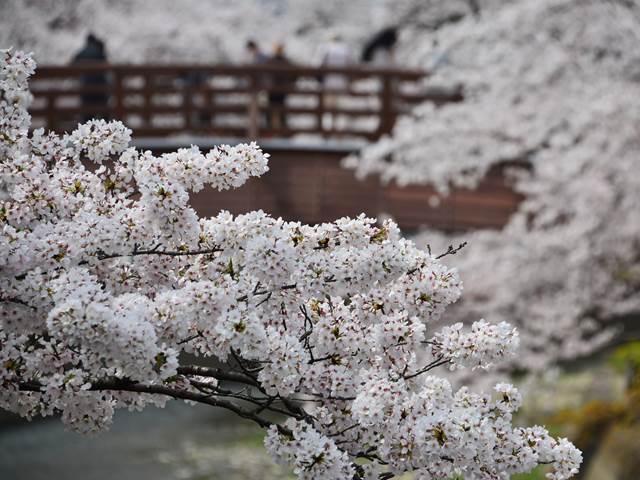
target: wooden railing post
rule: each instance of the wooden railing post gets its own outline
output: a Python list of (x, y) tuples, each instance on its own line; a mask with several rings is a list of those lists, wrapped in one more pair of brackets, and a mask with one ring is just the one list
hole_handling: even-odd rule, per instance
[(390, 74), (382, 74), (381, 106), (380, 111), (380, 116), (378, 130), (378, 135), (380, 136), (391, 132), (395, 121), (393, 82), (393, 80)]
[(124, 93), (123, 77), (124, 77), (122, 70), (120, 68), (114, 67), (113, 70), (114, 87), (113, 88), (113, 105), (114, 113), (113, 118), (123, 121), (126, 121), (125, 116)]
[(57, 126), (55, 108), (56, 95), (48, 94), (46, 97), (46, 111), (45, 115), (46, 127), (48, 130), (55, 131), (57, 130)]
[(259, 89), (258, 80), (255, 69), (250, 72), (249, 93), (247, 135), (249, 140), (257, 140), (259, 129), (259, 107), (258, 100)]
[(144, 80), (144, 88), (143, 92), (144, 102), (144, 111), (142, 115), (143, 120), (143, 124), (145, 128), (150, 128), (152, 123), (151, 119), (152, 119), (151, 113), (153, 100), (152, 90), (152, 86), (153, 78), (150, 73), (147, 73), (143, 76)]
[(183, 95), (183, 103), (184, 127), (187, 131), (191, 131), (193, 126), (193, 87), (194, 81), (189, 72), (184, 72)]
[(317, 116), (317, 128), (321, 133), (323, 137), (326, 135), (324, 126), (325, 106), (325, 99), (324, 84), (321, 83), (319, 92), (318, 93)]
[(208, 115), (209, 121), (207, 125), (207, 133), (211, 130), (216, 128), (217, 124), (216, 119), (216, 105), (217, 101), (215, 92), (211, 92), (207, 94), (208, 102), (207, 106), (210, 110)]

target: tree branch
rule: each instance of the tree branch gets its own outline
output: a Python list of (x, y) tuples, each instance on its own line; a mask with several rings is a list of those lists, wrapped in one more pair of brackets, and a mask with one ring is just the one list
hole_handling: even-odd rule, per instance
[(454, 248), (453, 245), (449, 245), (447, 251), (440, 255), (434, 258), (439, 259), (440, 259), (448, 255), (453, 255), (457, 253), (464, 248), (467, 244), (466, 240), (465, 242), (460, 243), (457, 247)]
[(28, 308), (34, 310), (37, 308), (20, 299), (11, 297), (7, 297), (9, 298), (0, 298), (0, 302), (5, 303), (12, 303), (20, 305)]
[(177, 368), (179, 374), (187, 376), (194, 375), (215, 378), (219, 380), (240, 383), (258, 387), (261, 385), (252, 377), (243, 373), (228, 371), (218, 368), (198, 366), (196, 365), (188, 365)]
[(152, 249), (142, 250), (138, 250), (134, 248), (133, 252), (124, 254), (106, 253), (102, 251), (98, 251), (96, 255), (99, 260), (105, 260), (115, 258), (145, 255), (154, 255), (178, 257), (181, 256), (190, 256), (211, 254), (224, 251), (220, 248), (216, 247), (215, 248), (209, 249), (189, 251), (173, 251)]
[(427, 372), (432, 369), (449, 363), (449, 360), (443, 360), (443, 357), (439, 357), (438, 359), (419, 370), (411, 374), (402, 377), (406, 380), (417, 377), (422, 374)]
[[(245, 409), (231, 402), (204, 394), (175, 389), (160, 385), (148, 385), (116, 379), (118, 380), (104, 380), (93, 382), (89, 390), (94, 391), (121, 391), (162, 395), (171, 397), (175, 399), (187, 400), (222, 408), (230, 411), (243, 418), (253, 421), (263, 428), (267, 428), (276, 424), (259, 416), (253, 412)], [(18, 384), (20, 390), (24, 391), (41, 392), (42, 386), (36, 382), (23, 382)], [(284, 428), (278, 425), (279, 430)]]

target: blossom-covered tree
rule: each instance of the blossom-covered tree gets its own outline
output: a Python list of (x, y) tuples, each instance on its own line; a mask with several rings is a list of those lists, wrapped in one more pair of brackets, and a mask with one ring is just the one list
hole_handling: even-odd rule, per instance
[[(193, 63), (241, 62), (250, 60), (245, 50), (245, 42), (252, 37), (268, 52), (274, 42), (285, 43), (287, 54), (292, 60), (305, 64), (317, 59), (318, 46), (328, 40), (332, 34), (339, 33), (356, 53), (376, 33), (389, 26), (398, 26), (402, 39), (413, 27), (431, 29), (473, 13), (475, 0), (375, 0), (237, 0), (231, 3), (226, 0), (181, 0), (179, 4), (172, 0), (59, 0), (13, 0), (0, 3), (0, 44), (11, 44), (24, 50), (37, 52), (37, 60), (42, 64), (66, 64), (81, 47), (85, 35), (89, 30), (105, 41), (109, 59), (116, 63), (146, 63), (150, 57), (156, 62)], [(125, 16), (138, 28), (132, 29), (127, 22), (121, 22)], [(204, 18), (216, 18), (216, 24), (200, 21)], [(408, 60), (403, 50), (403, 63)]]
[(260, 211), (234, 217), (224, 211), (214, 218), (200, 219), (188, 205), (189, 193), (209, 186), (220, 190), (237, 187), (268, 170), (267, 157), (255, 144), (217, 148), (203, 155), (195, 146), (158, 157), (128, 147), (131, 132), (119, 122), (90, 121), (63, 137), (40, 130), (29, 133), (27, 78), (36, 68), (29, 55), (5, 50), (0, 55), (0, 179), (2, 187), (0, 257), (0, 407), (27, 417), (58, 414), (70, 429), (87, 433), (107, 428), (116, 408), (140, 409), (149, 404), (160, 405), (173, 398), (225, 408), (267, 429), (266, 446), (275, 459), (291, 466), (300, 479), (389, 478), (409, 470), (428, 480), (462, 474), (467, 478), (504, 479), (542, 463), (554, 466), (548, 478), (565, 480), (577, 472), (582, 454), (565, 439), (553, 439), (542, 427), (513, 427), (511, 417), (522, 401), (512, 385), (498, 383), (495, 395), (476, 394), (465, 388), (454, 391), (448, 382), (432, 373), (437, 366), (483, 368), (513, 354), (519, 337), (507, 323), (492, 325), (479, 320), (467, 331), (459, 323), (434, 333), (428, 328), (462, 292), (457, 272), (402, 238), (392, 221), (379, 226), (363, 217), (314, 226), (274, 219)]
[[(39, 63), (67, 63), (81, 47), (84, 35), (89, 30), (105, 41), (110, 60), (119, 63), (146, 63), (150, 57), (157, 62), (189, 63), (200, 62), (241, 62), (250, 60), (245, 50), (245, 42), (252, 37), (268, 52), (274, 42), (284, 42), (287, 46), (287, 54), (296, 60), (306, 63), (315, 56), (319, 44), (326, 42), (331, 31), (340, 31), (354, 47), (364, 43), (368, 37), (387, 24), (390, 0), (377, 1), (365, 0), (328, 0), (321, 2), (314, 0), (237, 0), (231, 3), (226, 0), (182, 0), (179, 4), (171, 0), (119, 0), (107, 2), (100, 0), (59, 0), (53, 3), (47, 0), (13, 0), (9, 2), (0, 2), (0, 44), (8, 44), (37, 52)], [(125, 17), (138, 26), (133, 30), (127, 22), (121, 21)], [(203, 18), (215, 18), (217, 23), (203, 22)]]
[(483, 2), (480, 14), (446, 26), (435, 32), (414, 31), (412, 52), (426, 64), (435, 57), (439, 58), (433, 81), (465, 84), (466, 101), (437, 108), (427, 104), (397, 124), (393, 134), (349, 161), (360, 175), (375, 172), (401, 183), (432, 183), (444, 194), (453, 186), (473, 187), (491, 167), (504, 162), (527, 165), (515, 178), (515, 188), (527, 197), (504, 230), (468, 232), (460, 236), (427, 232), (414, 240), (419, 244), (444, 245), (466, 240), (469, 245), (454, 260), (465, 275), (466, 297), (454, 307), (450, 317), (457, 321), (481, 312), (493, 319), (514, 322), (519, 328), (522, 340), (521, 354), (514, 359), (516, 367), (540, 369), (555, 361), (583, 356), (614, 340), (622, 324), (629, 330), (640, 313), (640, 192), (640, 68), (640, 4), (633, 2), (574, 0)]

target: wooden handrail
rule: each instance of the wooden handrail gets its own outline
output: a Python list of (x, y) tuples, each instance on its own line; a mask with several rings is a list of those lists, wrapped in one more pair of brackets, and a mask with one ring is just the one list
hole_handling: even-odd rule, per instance
[(34, 79), (39, 76), (50, 77), (63, 77), (80, 73), (91, 73), (107, 71), (120, 71), (132, 74), (184, 72), (192, 72), (197, 71), (212, 74), (238, 75), (286, 72), (295, 73), (301, 76), (314, 76), (320, 74), (341, 74), (352, 77), (391, 76), (409, 80), (418, 80), (429, 75), (427, 71), (418, 69), (384, 68), (365, 66), (337, 67), (316, 67), (293, 65), (284, 65), (264, 63), (258, 64), (235, 65), (231, 64), (218, 64), (214, 65), (196, 64), (167, 65), (163, 64), (119, 64), (86, 62), (88, 63), (82, 64), (46, 66), (48, 65), (38, 66)]

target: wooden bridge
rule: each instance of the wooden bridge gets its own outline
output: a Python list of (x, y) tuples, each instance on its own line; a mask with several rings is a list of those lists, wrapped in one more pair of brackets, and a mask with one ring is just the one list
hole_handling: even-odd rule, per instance
[[(232, 138), (290, 138), (295, 136), (310, 135), (326, 138), (356, 138), (373, 140), (390, 131), (397, 115), (426, 100), (441, 102), (462, 100), (461, 91), (442, 92), (425, 89), (422, 84), (426, 72), (415, 70), (360, 68), (317, 68), (262, 64), (258, 65), (182, 66), (86, 64), (60, 67), (40, 67), (30, 83), (35, 97), (32, 112), (35, 127), (41, 125), (54, 130), (74, 128), (79, 121), (95, 116), (120, 119), (134, 129), (138, 137), (163, 137), (183, 133)], [(325, 79), (344, 87), (325, 87)]]
[[(87, 64), (61, 67), (40, 67), (31, 82), (34, 99), (31, 110), (34, 128), (43, 127), (58, 131), (69, 131), (88, 118), (110, 118), (122, 120), (134, 130), (135, 145), (160, 153), (195, 144), (204, 149), (222, 143), (257, 140), (271, 156), (269, 173), (236, 191), (220, 193), (206, 190), (194, 196), (192, 205), (203, 215), (216, 214), (221, 208), (240, 213), (260, 208), (276, 216), (314, 223), (363, 212), (373, 216), (391, 214), (405, 230), (427, 225), (446, 230), (501, 227), (518, 205), (519, 197), (505, 184), (501, 169), (493, 170), (476, 191), (454, 189), (451, 195), (434, 202), (437, 193), (426, 187), (382, 186), (376, 177), (357, 181), (351, 171), (340, 168), (341, 159), (357, 151), (364, 144), (390, 132), (398, 115), (409, 112), (414, 105), (428, 100), (438, 104), (463, 100), (461, 88), (446, 92), (425, 86), (426, 72), (413, 70), (361, 68), (318, 68), (261, 64), (248, 66), (218, 65), (163, 66), (159, 65), (129, 66), (102, 64)], [(344, 87), (328, 88), (336, 83)]]

